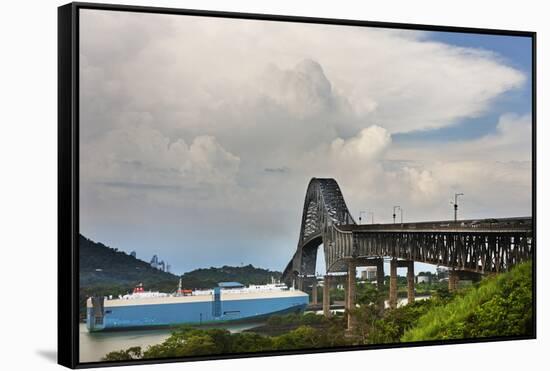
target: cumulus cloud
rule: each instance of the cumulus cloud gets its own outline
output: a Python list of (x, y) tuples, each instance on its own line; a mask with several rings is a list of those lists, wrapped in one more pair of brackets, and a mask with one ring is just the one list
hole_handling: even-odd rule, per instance
[[(532, 141), (532, 118), (530, 114), (520, 116), (513, 113), (507, 113), (500, 116), (499, 120), (496, 127), (496, 133), (487, 136), (472, 142), (471, 146), (474, 147), (482, 148), (488, 156), (495, 160), (502, 161), (530, 161), (532, 153), (531, 149)], [(473, 149), (466, 151), (471, 153)]]
[[(520, 86), (526, 81), (523, 73), (502, 63), (496, 55), (481, 50), (461, 48), (427, 40), (422, 32), (413, 31), (401, 32), (371, 28), (207, 18), (93, 11), (84, 11), (82, 19), (82, 90), (88, 101), (105, 113), (104, 119), (94, 125), (111, 125), (112, 115), (126, 110), (150, 112), (154, 117), (155, 123), (170, 135), (178, 131), (221, 131), (226, 127), (248, 129), (256, 128), (274, 124), (264, 115), (279, 115), (297, 125), (301, 119), (315, 113), (330, 113), (328, 119), (317, 123), (344, 136), (353, 136), (367, 124), (378, 124), (392, 133), (419, 130), (449, 126), (461, 119), (482, 114), (501, 93)], [(335, 104), (343, 120), (334, 120), (331, 109)], [(278, 107), (269, 106), (269, 102), (279, 103)]]
[(372, 118), (392, 132), (407, 132), (445, 127), (453, 124), (462, 118), (475, 117), (486, 111), (493, 99), (503, 92), (521, 86), (525, 81), (525, 76), (520, 72), (498, 62), (491, 54), (475, 50), (456, 47), (434, 42), (414, 42), (399, 40), (396, 51), (389, 56), (381, 50), (376, 51), (385, 58), (378, 57), (381, 68), (370, 68), (371, 73), (376, 72), (367, 80), (359, 79), (359, 84), (355, 91), (359, 97), (367, 97), (368, 106), (375, 102), (376, 108), (369, 114)]
[(402, 169), (403, 175), (403, 180), (409, 189), (410, 199), (413, 203), (418, 204), (428, 201), (431, 199), (438, 198), (441, 191), (438, 180), (435, 178), (433, 173), (430, 170), (405, 167)]
[(345, 100), (336, 95), (320, 64), (312, 59), (304, 59), (291, 69), (283, 70), (275, 65), (270, 64), (263, 75), (264, 81), (262, 94), (271, 99), (289, 113), (299, 118), (304, 118), (322, 114), (333, 114), (334, 111), (340, 112), (346, 103)]
[(360, 131), (357, 136), (346, 140), (339, 138), (335, 139), (331, 144), (331, 150), (334, 156), (343, 161), (355, 161), (359, 162), (374, 159), (380, 155), (389, 145), (391, 141), (391, 137), (387, 130), (379, 126), (374, 125)]
[(133, 232), (139, 245), (163, 235), (162, 250), (174, 260), (174, 266), (187, 264), (181, 256), (193, 257), (193, 265), (210, 265), (210, 258), (222, 255), (229, 264), (235, 256), (254, 257), (256, 263), (276, 268), (272, 257), (257, 251), (277, 251), (282, 266), (295, 247), (305, 187), (311, 177), (336, 177), (353, 214), (365, 209), (376, 210), (378, 221), (391, 221), (391, 207), (397, 203), (404, 207), (409, 220), (449, 217), (448, 197), (455, 189), (466, 193), (464, 210), (472, 215), (495, 216), (530, 212), (530, 165), (531, 117), (503, 113), (493, 134), (467, 141), (412, 143), (395, 141), (391, 138), (397, 133), (448, 127), (459, 121), (484, 114), (499, 96), (522, 86), (527, 79), (522, 72), (504, 63), (496, 54), (479, 49), (463, 48), (429, 40), (423, 32), (293, 23), (83, 10), (81, 20), (80, 72), (81, 208), (82, 231), (107, 242), (114, 241), (129, 249)]
[[(406, 180), (407, 188), (400, 191), (401, 197), (415, 201), (422, 206), (422, 210), (415, 210), (412, 215), (427, 219), (430, 214), (435, 215), (445, 209), (441, 206), (451, 200), (453, 192), (463, 192), (468, 196), (464, 198), (466, 215), (473, 217), (524, 215), (531, 215), (532, 194), (531, 132), (532, 123), (530, 115), (519, 116), (505, 112), (498, 120), (495, 132), (474, 140), (449, 142), (445, 143), (435, 142), (418, 145), (403, 144), (394, 146), (390, 156), (394, 161), (398, 159), (415, 159), (391, 170), (399, 178)], [(426, 198), (419, 203), (423, 194)]]
[[(200, 187), (225, 187), (235, 184), (239, 166), (240, 159), (223, 148), (213, 136), (206, 135), (193, 138), (188, 145), (182, 137), (172, 141), (150, 125), (141, 124), (139, 125), (127, 125), (111, 130), (98, 141), (83, 145), (81, 151), (81, 179), (85, 190), (106, 186), (126, 189), (130, 192), (148, 193), (148, 197), (156, 197), (154, 191), (196, 189)], [(123, 197), (118, 189), (116, 194)]]
[(427, 145), (414, 143), (402, 143), (392, 151), (391, 158), (395, 160), (402, 159), (433, 160), (435, 153), (440, 153), (448, 159), (457, 161), (462, 160), (478, 160), (506, 162), (513, 161), (530, 161), (532, 153), (531, 149), (532, 139), (532, 118), (530, 114), (522, 115), (511, 113), (503, 113), (495, 124), (495, 131), (491, 133), (475, 139), (446, 142), (436, 141)]

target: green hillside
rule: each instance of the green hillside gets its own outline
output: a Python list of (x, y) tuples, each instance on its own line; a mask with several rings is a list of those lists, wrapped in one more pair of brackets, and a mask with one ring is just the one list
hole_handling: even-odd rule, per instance
[(458, 339), (462, 339), (501, 336), (523, 336), (532, 334), (533, 324), (532, 291), (532, 264), (528, 262), (514, 267), (511, 271), (485, 279), (478, 287), (474, 287), (455, 297), (447, 304), (430, 308), (426, 313), (419, 317), (414, 326), (404, 333), (401, 340), (407, 342), (412, 341)]
[[(123, 294), (130, 293), (136, 284), (143, 283), (146, 290), (166, 292), (174, 292), (178, 287), (179, 276), (152, 268), (149, 263), (133, 257), (123, 252), (87, 238), (81, 235), (79, 243), (80, 277), (80, 312), (83, 317), (85, 310), (85, 299), (90, 296), (106, 296), (110, 295), (117, 296)], [(251, 284), (259, 284), (271, 282), (272, 277), (276, 279), (280, 278), (281, 273), (247, 265), (240, 267), (225, 266), (218, 268), (213, 267), (198, 269), (185, 273), (182, 277), (182, 286), (187, 289), (206, 288), (211, 288), (216, 286), (218, 282), (227, 281), (236, 281), (246, 285)]]
[(85, 316), (85, 301), (88, 296), (106, 296), (110, 295), (117, 296), (122, 294), (131, 293), (136, 284), (143, 283), (146, 289), (170, 292), (177, 290), (178, 276), (152, 268), (149, 263), (135, 258), (121, 251), (93, 241), (80, 234), (79, 247), (79, 269), (80, 281), (79, 300), (80, 316), (82, 320)]
[(80, 286), (85, 287), (103, 285), (115, 285), (126, 286), (129, 291), (137, 284), (141, 282), (145, 285), (146, 289), (152, 286), (162, 286), (169, 285), (172, 291), (176, 289), (178, 280), (178, 276), (151, 267), (149, 263), (133, 257), (115, 248), (111, 248), (99, 243), (93, 241), (81, 235), (79, 247), (80, 263)]
[(263, 284), (270, 283), (272, 278), (278, 280), (281, 276), (281, 272), (266, 270), (268, 269), (257, 268), (251, 265), (241, 266), (242, 267), (223, 266), (218, 268), (214, 267), (197, 269), (186, 273), (182, 276), (182, 286), (185, 288), (211, 288), (216, 286), (218, 282), (229, 281), (234, 281), (239, 282), (245, 285), (254, 284)]
[[(130, 290), (137, 284), (142, 282), (146, 289), (161, 289), (165, 291), (176, 291), (179, 277), (173, 274), (160, 271), (151, 267), (149, 263), (133, 257), (115, 248), (111, 248), (101, 243), (95, 242), (83, 236), (80, 236), (80, 288), (104, 286), (120, 286)], [(272, 278), (278, 280), (281, 276), (281, 272), (259, 268), (249, 265), (238, 267), (227, 266), (204, 268), (200, 268), (181, 275), (183, 287), (191, 289), (200, 288), (211, 288), (223, 281), (236, 281), (246, 285), (253, 284), (263, 284), (271, 282)]]

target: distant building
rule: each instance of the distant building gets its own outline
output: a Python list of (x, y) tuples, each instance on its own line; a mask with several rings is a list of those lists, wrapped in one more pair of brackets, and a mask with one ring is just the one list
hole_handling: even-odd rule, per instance
[(171, 266), (170, 264), (166, 264), (166, 271), (167, 273), (171, 273)]
[(431, 276), (425, 275), (418, 275), (417, 278), (417, 283), (431, 283)]
[(159, 261), (158, 262), (158, 257), (157, 255), (153, 255), (153, 256), (150, 262), (151, 267), (156, 268), (154, 269), (158, 269)]
[(163, 260), (158, 261), (160, 260), (159, 259), (157, 255), (153, 255), (153, 256), (150, 262), (150, 266), (156, 269), (160, 270), (164, 272), (169, 272), (171, 268), (171, 267), (168, 263)]
[(135, 258), (136, 258), (136, 254), (137, 256), (136, 251), (132, 251), (130, 254), (130, 256), (134, 257)]
[(377, 276), (377, 269), (378, 268), (369, 266), (370, 267), (366, 267), (366, 270), (362, 271), (361, 274), (361, 279), (364, 280), (371, 281), (375, 281)]

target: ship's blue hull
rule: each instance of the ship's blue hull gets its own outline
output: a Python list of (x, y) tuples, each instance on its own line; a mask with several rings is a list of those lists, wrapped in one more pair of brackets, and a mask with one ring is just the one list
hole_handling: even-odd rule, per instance
[(131, 305), (112, 307), (106, 306), (101, 323), (95, 323), (92, 307), (87, 309), (87, 327), (89, 331), (98, 331), (162, 327), (166, 327), (184, 324), (198, 325), (203, 324), (212, 324), (233, 321), (245, 321), (258, 319), (272, 315), (304, 310), (308, 303), (308, 296), (303, 296), (253, 299), (243, 300), (222, 300), (220, 316), (213, 316), (217, 312), (213, 309), (214, 301), (141, 305)]

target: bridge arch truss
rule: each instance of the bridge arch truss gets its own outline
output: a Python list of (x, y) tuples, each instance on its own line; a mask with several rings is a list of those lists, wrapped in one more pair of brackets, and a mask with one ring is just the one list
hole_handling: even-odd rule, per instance
[(333, 179), (313, 178), (308, 185), (303, 209), (300, 235), (296, 251), (283, 273), (283, 280), (288, 283), (296, 276), (314, 276), (315, 272), (318, 247), (322, 244), (327, 273), (346, 272), (350, 262), (358, 262), (374, 258), (393, 258), (439, 265), (452, 269), (482, 273), (507, 271), (513, 265), (532, 258), (534, 251), (532, 240), (532, 217), (452, 221), (442, 221), (396, 224), (357, 225), (349, 211), (337, 182)]

